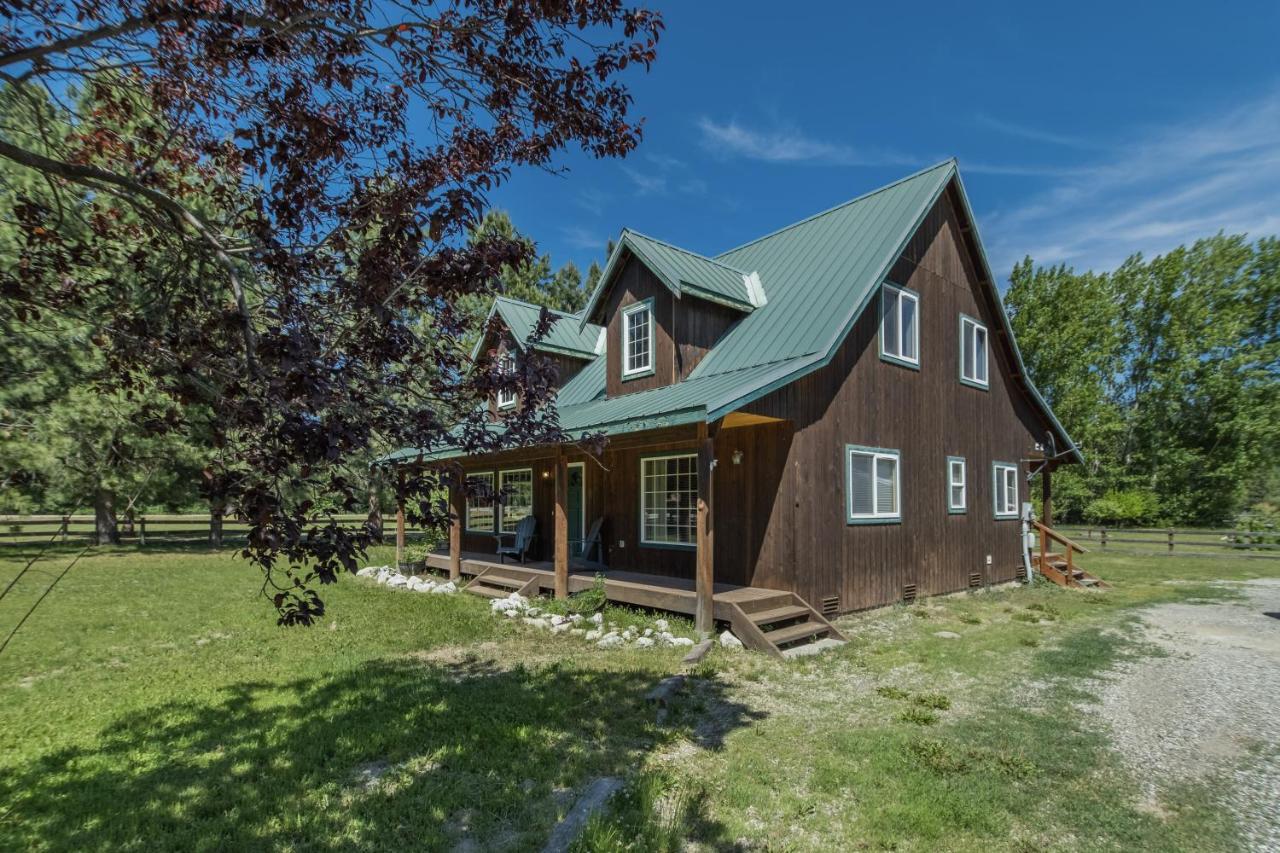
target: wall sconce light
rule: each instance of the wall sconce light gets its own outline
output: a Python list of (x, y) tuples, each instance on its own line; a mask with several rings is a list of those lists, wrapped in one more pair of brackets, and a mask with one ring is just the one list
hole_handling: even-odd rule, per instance
[(540, 476), (544, 479), (549, 479), (550, 475), (550, 471), (548, 470), (543, 470)]
[(743, 457), (743, 452), (740, 450), (735, 450), (732, 455), (732, 461), (734, 465), (741, 465)]

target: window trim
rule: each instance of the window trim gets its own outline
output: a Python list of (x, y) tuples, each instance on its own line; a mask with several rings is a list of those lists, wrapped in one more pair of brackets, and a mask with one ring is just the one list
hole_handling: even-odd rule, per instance
[(691, 543), (665, 542), (649, 541), (645, 537), (645, 463), (649, 461), (683, 458), (689, 458), (694, 460), (694, 472), (695, 478), (699, 476), (697, 461), (697, 451), (643, 455), (639, 457), (638, 491), (638, 536), (637, 540), (641, 548), (661, 549), (685, 551), (696, 550), (696, 502), (695, 506), (695, 541)]
[[(496, 395), (496, 405), (499, 410), (514, 409), (518, 401), (518, 394), (515, 390), (509, 391), (498, 389)], [(516, 366), (516, 357), (509, 351), (505, 351), (499, 359), (500, 371), (503, 375), (515, 374)], [(511, 395), (509, 401), (504, 402), (504, 396), (507, 392)]]
[[(1020, 475), (1019, 465), (1012, 463), (996, 461), (992, 463), (993, 513), (996, 519), (1016, 519), (1020, 518), (1019, 503), (1020, 498), (1018, 482)], [(1010, 471), (1014, 472), (1013, 482), (1014, 486), (1014, 508), (1012, 512), (1008, 512), (1001, 509), (999, 500), (1000, 496), (1000, 480), (1001, 472)]]
[[(961, 384), (982, 390), (989, 390), (991, 366), (990, 361), (990, 334), (987, 326), (971, 316), (961, 313), (959, 317), (959, 347), (958, 373)], [(975, 329), (981, 329), (983, 333), (984, 352), (986, 372), (986, 381), (965, 377), (964, 372), (965, 342), (965, 328), (966, 324), (972, 325)], [(977, 363), (975, 350), (975, 368)]]
[[(967, 513), (968, 490), (967, 485), (967, 463), (965, 457), (955, 456), (946, 456), (946, 497), (948, 514), (958, 515)], [(962, 500), (959, 506), (955, 505), (952, 500), (952, 489), (958, 484), (962, 491)], [(961, 467), (961, 481), (957, 484), (952, 478), (952, 466), (958, 462)]]
[[(521, 468), (498, 469), (497, 474), (497, 488), (495, 492), (495, 498), (504, 492), (503, 477), (508, 474), (529, 472), (530, 492), (529, 515), (535, 515), (535, 485), (536, 481), (532, 467), (520, 467)], [(514, 535), (515, 531), (507, 531), (503, 530), (505, 502), (499, 502), (495, 500), (495, 533), (506, 535)]]
[[(920, 294), (913, 290), (886, 280), (882, 284), (878, 299), (878, 319), (877, 334), (879, 355), (882, 360), (901, 366), (920, 371), (920, 345), (921, 341), (920, 328)], [(888, 353), (885, 348), (884, 323), (885, 318), (884, 303), (886, 290), (891, 290), (914, 301), (915, 307), (915, 348), (916, 356), (914, 360), (904, 356)], [(898, 313), (899, 338), (901, 336), (901, 309)]]
[[(900, 450), (845, 444), (844, 456), (845, 489), (844, 504), (846, 525), (887, 524), (900, 524), (902, 520), (902, 463)], [(854, 454), (864, 456), (870, 455), (873, 459), (873, 491), (875, 487), (875, 462), (880, 458), (892, 458), (895, 463), (894, 471), (895, 475), (894, 483), (896, 498), (896, 512), (892, 514), (853, 514), (852, 509), (852, 482), (851, 459)], [(876, 496), (873, 492), (873, 505)]]
[(470, 495), (466, 496), (464, 508), (464, 532), (491, 535), (498, 531), (498, 506), (493, 488), (496, 476), (496, 471), (464, 472), (464, 480), (488, 478), (491, 494), (490, 507), (493, 511), (492, 520), (492, 527), (488, 529), (473, 527), (471, 523), (472, 503)]
[[(620, 369), (622, 381), (627, 381), (653, 375), (656, 371), (656, 342), (655, 338), (656, 326), (654, 311), (654, 297), (635, 302), (621, 309), (621, 336)], [(628, 370), (628, 360), (630, 338), (628, 318), (632, 315), (641, 311), (648, 311), (648, 363), (645, 367)]]

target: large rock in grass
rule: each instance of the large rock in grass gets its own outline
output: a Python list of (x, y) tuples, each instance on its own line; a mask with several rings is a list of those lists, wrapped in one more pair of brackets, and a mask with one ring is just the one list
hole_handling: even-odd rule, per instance
[(727, 649), (739, 650), (745, 647), (742, 641), (729, 631), (725, 630), (719, 637), (719, 642), (720, 646)]

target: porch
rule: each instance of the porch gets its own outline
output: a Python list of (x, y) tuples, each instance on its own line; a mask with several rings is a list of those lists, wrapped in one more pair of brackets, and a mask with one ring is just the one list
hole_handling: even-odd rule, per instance
[[(608, 601), (698, 617), (700, 592), (694, 579), (612, 569), (585, 561), (569, 559), (567, 575), (558, 582), (554, 561), (500, 562), (490, 552), (460, 551), (455, 559), (448, 551), (439, 551), (427, 556), (427, 568), (446, 573), (464, 585), (465, 591), (490, 597), (506, 596), (515, 591), (527, 596), (552, 593), (563, 586), (568, 594), (591, 589), (598, 573), (603, 575), (604, 593)], [(824, 616), (791, 592), (716, 582), (710, 593), (712, 618), (727, 623), (747, 647), (781, 657), (790, 649), (822, 638), (845, 639)]]

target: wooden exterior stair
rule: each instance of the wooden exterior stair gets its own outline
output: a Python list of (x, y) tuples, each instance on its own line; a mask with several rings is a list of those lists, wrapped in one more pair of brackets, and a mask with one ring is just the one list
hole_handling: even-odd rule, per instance
[(464, 587), (464, 591), (489, 598), (505, 598), (514, 592), (526, 597), (537, 595), (540, 591), (543, 578), (542, 573), (513, 566), (495, 567), (486, 569), (480, 572)]
[(780, 658), (792, 657), (812, 651), (811, 647), (824, 640), (847, 642), (846, 638), (819, 612), (794, 593), (779, 592), (776, 596), (757, 598), (751, 600), (718, 602), (717, 617), (728, 621), (734, 634), (749, 648)]
[[(1043, 577), (1063, 587), (1082, 589), (1108, 589), (1110, 585), (1074, 564), (1074, 555), (1078, 553), (1088, 553), (1085, 549), (1065, 536), (1037, 521), (1032, 522), (1038, 534), (1038, 549), (1033, 561), (1035, 567)], [(1060, 551), (1051, 550), (1050, 542), (1062, 547)]]

